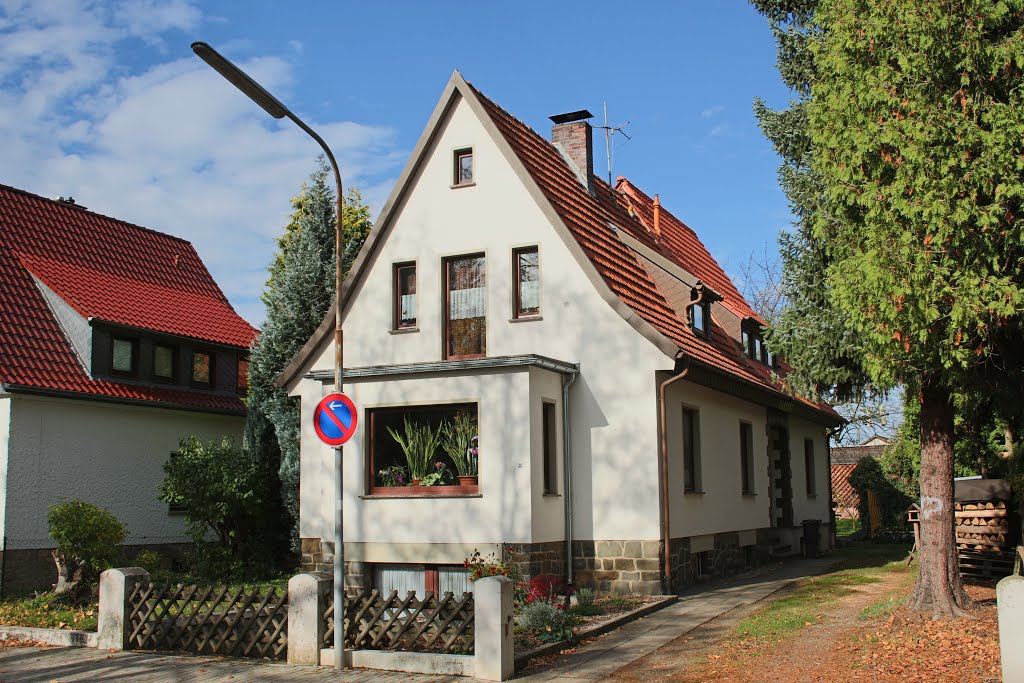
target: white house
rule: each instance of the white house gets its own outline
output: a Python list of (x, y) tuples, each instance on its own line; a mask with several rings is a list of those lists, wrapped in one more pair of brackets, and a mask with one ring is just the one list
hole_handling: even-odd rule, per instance
[[(830, 407), (792, 397), (778, 382), (786, 367), (762, 348), (759, 319), (690, 228), (623, 177), (612, 187), (593, 175), (592, 132), (584, 111), (555, 118), (551, 143), (511, 116), (454, 73), (351, 273), (344, 298), (345, 391), (357, 405), (360, 427), (344, 450), (344, 540), (350, 582), (386, 587), (448, 590), (465, 585), (461, 565), (476, 549), (518, 562), (524, 575), (562, 573), (577, 584), (647, 592), (678, 589), (705, 575), (726, 575), (758, 561), (772, 549), (800, 551), (806, 520), (819, 520), (822, 543), (831, 535), (826, 431), (840, 420)], [(332, 560), (336, 495), (333, 452), (318, 440), (311, 420), (316, 404), (333, 387), (333, 311), (277, 381), (302, 403), (300, 532), (305, 565), (323, 570)], [(387, 427), (401, 430), (404, 417), (437, 426), (461, 410), (479, 419), (479, 477), (476, 485), (390, 486), (380, 471), (405, 462)]]
[(51, 200), (0, 184), (0, 530), (3, 536), (0, 583), (5, 590), (45, 589), (56, 581), (47, 521), (48, 506), (74, 497), (109, 508), (127, 526), (129, 553), (144, 546), (170, 550), (185, 540), (182, 516), (157, 499), (164, 464), (185, 436), (194, 434), (207, 441), (227, 434), (240, 438), (245, 412), (239, 395), (246, 391), (248, 346), (256, 331), (235, 313), (191, 245), (186, 241), (88, 211), (71, 200)]

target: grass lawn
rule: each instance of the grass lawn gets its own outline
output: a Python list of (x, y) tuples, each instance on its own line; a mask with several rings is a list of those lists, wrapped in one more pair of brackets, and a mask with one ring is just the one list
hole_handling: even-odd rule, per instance
[(35, 597), (11, 597), (0, 600), (0, 624), (18, 626), (73, 630), (96, 631), (98, 607), (95, 603), (84, 607), (70, 607), (54, 604), (53, 594), (45, 594)]
[(860, 520), (858, 519), (836, 518), (836, 533), (837, 537), (847, 537), (859, 531), (860, 527)]
[[(879, 582), (885, 573), (903, 569), (907, 549), (901, 545), (859, 545), (836, 553), (835, 557), (841, 562), (839, 571), (807, 579), (783, 597), (771, 602), (768, 606), (740, 622), (735, 631), (741, 639), (757, 638), (773, 642), (786, 637), (806, 626), (814, 624), (820, 619), (825, 608), (840, 598), (853, 592), (855, 586)], [(885, 609), (880, 606), (875, 610)]]

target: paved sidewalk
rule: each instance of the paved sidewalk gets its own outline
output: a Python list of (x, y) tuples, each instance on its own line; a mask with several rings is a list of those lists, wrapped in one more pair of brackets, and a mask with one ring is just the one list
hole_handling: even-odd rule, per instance
[[(128, 680), (134, 683), (274, 683), (286, 681), (332, 681), (336, 683), (449, 683), (474, 680), (449, 676), (424, 675), (364, 670), (348, 670), (338, 673), (329, 668), (298, 667), (247, 660), (129, 652), (111, 653), (90, 648), (19, 647), (0, 649), (0, 683), (102, 683)], [(826, 571), (836, 560), (823, 558), (790, 563), (782, 567), (732, 579), (710, 590), (685, 595), (673, 605), (622, 627), (561, 658), (554, 668), (523, 674), (517, 680), (533, 683), (567, 681), (593, 681), (604, 678), (703, 624), (737, 607), (759, 601), (798, 579)]]
[(820, 558), (789, 563), (779, 568), (734, 578), (711, 590), (693, 591), (681, 597), (678, 602), (647, 617), (628, 624), (561, 658), (555, 667), (533, 673), (527, 672), (517, 680), (533, 683), (568, 681), (597, 681), (634, 662), (707, 622), (739, 606), (748, 605), (763, 599), (801, 578), (825, 572), (836, 562), (834, 558)]

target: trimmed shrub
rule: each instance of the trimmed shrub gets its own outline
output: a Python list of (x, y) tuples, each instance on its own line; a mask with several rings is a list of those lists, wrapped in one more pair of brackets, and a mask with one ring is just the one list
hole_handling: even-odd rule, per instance
[(105, 508), (76, 499), (48, 507), (49, 534), (58, 546), (53, 553), (58, 573), (55, 593), (70, 591), (80, 584), (89, 585), (94, 583), (102, 571), (112, 566), (119, 556), (119, 547), (127, 534), (127, 527)]

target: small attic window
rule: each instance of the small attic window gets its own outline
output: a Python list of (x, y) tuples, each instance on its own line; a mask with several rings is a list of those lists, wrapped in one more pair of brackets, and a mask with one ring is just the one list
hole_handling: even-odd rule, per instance
[(472, 148), (465, 148), (454, 151), (454, 166), (453, 187), (472, 185), (474, 183), (473, 152)]
[[(705, 337), (709, 335), (710, 327), (710, 321), (709, 302), (705, 300), (700, 303), (690, 307), (690, 322), (692, 330), (696, 333)], [(695, 288), (691, 295), (691, 301), (700, 296)]]

